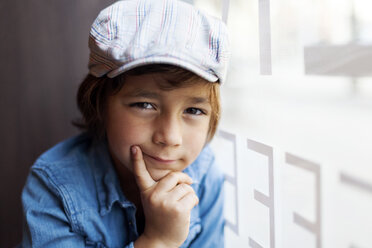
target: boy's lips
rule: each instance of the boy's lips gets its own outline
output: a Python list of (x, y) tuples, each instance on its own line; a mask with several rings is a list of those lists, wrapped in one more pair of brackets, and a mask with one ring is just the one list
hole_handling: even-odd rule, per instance
[(156, 156), (152, 156), (146, 153), (144, 153), (142, 154), (150, 158), (151, 159), (156, 161), (156, 162), (168, 164), (176, 162), (178, 160), (173, 159), (169, 159), (163, 158)]

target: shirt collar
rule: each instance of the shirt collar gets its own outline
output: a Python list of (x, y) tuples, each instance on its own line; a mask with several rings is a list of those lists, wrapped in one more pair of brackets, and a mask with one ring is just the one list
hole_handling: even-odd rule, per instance
[(89, 159), (90, 159), (90, 163), (93, 167), (94, 174), (97, 191), (98, 200), (100, 209), (99, 209), (101, 216), (105, 215), (110, 212), (113, 205), (117, 202), (124, 208), (130, 207), (134, 207), (134, 204), (127, 199), (123, 193), (121, 189), (119, 180), (111, 158), (108, 149), (108, 145), (106, 139), (105, 141), (93, 142)]

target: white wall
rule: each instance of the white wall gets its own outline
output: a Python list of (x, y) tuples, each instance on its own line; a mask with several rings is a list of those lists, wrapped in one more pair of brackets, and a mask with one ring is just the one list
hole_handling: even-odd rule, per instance
[(372, 248), (372, 67), (372, 2), (364, 0), (195, 0), (194, 5), (225, 20), (230, 32), (232, 48), (232, 57), (227, 82), (222, 88), (223, 114), (219, 134), (212, 143), (220, 164), (226, 175), (226, 247), (305, 248), (311, 247), (344, 248)]

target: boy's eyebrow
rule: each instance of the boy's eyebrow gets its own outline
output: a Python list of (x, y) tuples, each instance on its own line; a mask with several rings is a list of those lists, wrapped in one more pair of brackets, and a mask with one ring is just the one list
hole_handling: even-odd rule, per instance
[(191, 97), (190, 102), (194, 104), (207, 103), (209, 103), (209, 99), (208, 99), (204, 97)]

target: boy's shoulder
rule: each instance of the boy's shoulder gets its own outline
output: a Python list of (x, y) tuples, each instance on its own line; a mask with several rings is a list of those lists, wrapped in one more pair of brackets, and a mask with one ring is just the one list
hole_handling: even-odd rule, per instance
[(34, 167), (39, 167), (46, 164), (55, 164), (75, 161), (80, 159), (85, 156), (88, 151), (91, 144), (91, 140), (90, 136), (85, 133), (83, 133), (76, 136), (71, 137), (65, 140), (60, 142), (49, 149), (39, 156), (35, 162)]
[[(105, 174), (105, 168), (107, 161), (102, 159), (102, 154), (105, 154), (104, 145), (100, 143), (96, 144), (88, 134), (84, 133), (67, 139), (57, 144), (42, 154), (35, 162), (31, 169), (23, 191), (23, 198), (28, 199), (31, 197), (43, 199), (49, 194), (63, 203), (63, 207), (69, 217), (83, 209), (96, 209), (101, 204), (97, 199), (97, 192), (101, 192), (105, 188), (100, 184), (96, 184), (102, 181)], [(44, 206), (48, 205), (48, 202), (43, 202)], [(28, 192), (34, 192), (31, 196)]]
[(92, 138), (84, 132), (82, 134), (69, 138), (57, 144), (42, 154), (35, 162), (31, 168), (31, 172), (38, 174), (42, 174), (54, 182), (55, 186), (70, 184), (74, 184), (80, 181), (89, 179), (89, 174), (92, 174), (90, 166), (90, 150), (92, 143)]

